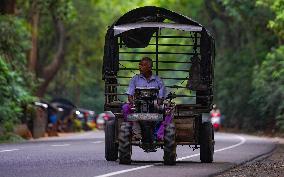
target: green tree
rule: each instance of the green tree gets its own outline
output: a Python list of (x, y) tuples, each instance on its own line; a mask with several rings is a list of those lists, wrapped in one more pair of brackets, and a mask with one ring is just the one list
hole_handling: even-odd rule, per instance
[(23, 112), (23, 108), (26, 104), (30, 103), (33, 99), (31, 91), (34, 87), (34, 82), (25, 82), (31, 75), (26, 68), (26, 53), (28, 50), (30, 45), (29, 40), (29, 36), (27, 23), (23, 19), (16, 17), (12, 15), (1, 15), (0, 18), (0, 80), (0, 126), (4, 128), (6, 132), (7, 131), (12, 131), (14, 123), (19, 123), (19, 119)]
[(278, 44), (275, 44), (275, 48), (272, 48), (270, 52), (266, 56), (261, 64), (255, 68), (254, 73), (254, 87), (252, 103), (257, 104), (260, 112), (259, 118), (263, 120), (261, 126), (273, 130), (280, 128), (283, 132), (284, 128), (284, 106), (283, 102), (284, 94), (284, 55), (284, 47), (283, 43), (284, 35), (284, 1), (282, 0), (270, 1), (272, 0), (258, 0), (257, 5), (270, 9), (273, 14), (274, 12), (274, 17), (267, 22), (267, 27), (273, 31), (278, 38)]
[(276, 129), (275, 124), (280, 128), (284, 130), (284, 101), (283, 103), (284, 95), (284, 46), (274, 49), (269, 53), (267, 55), (265, 59), (260, 66), (255, 68), (254, 75), (255, 76), (254, 81), (254, 87), (253, 102), (259, 107), (260, 115), (259, 119), (261, 120), (260, 128), (267, 128)]
[(31, 26), (32, 42), (32, 47), (29, 56), (29, 61), (28, 66), (29, 70), (35, 73), (36, 77), (40, 79), (39, 87), (38, 88), (36, 94), (39, 97), (43, 97), (50, 83), (54, 78), (64, 62), (65, 55), (67, 42), (67, 36), (65, 27), (65, 23), (69, 23), (73, 20), (75, 12), (73, 10), (72, 0), (63, 0), (59, 1), (53, 0), (46, 1), (42, 0), (43, 1), (32, 0), (28, 7), (30, 14), (32, 14), (29, 20)]
[(254, 88), (253, 83), (253, 68), (261, 64), (263, 59), (273, 45), (277, 42), (277, 38), (271, 32), (266, 29), (267, 23), (271, 19), (273, 14), (266, 8), (256, 6), (255, 1), (249, 1), (243, 0), (239, 1), (229, 0), (220, 1), (214, 0), (205, 0), (205, 7), (206, 7), (209, 19), (209, 28), (211, 28), (215, 37), (217, 46), (216, 50), (217, 52), (215, 72), (215, 101), (221, 108), (226, 117), (226, 124), (231, 127), (254, 130), (260, 120), (258, 119), (259, 111), (249, 99), (253, 97), (252, 92)]

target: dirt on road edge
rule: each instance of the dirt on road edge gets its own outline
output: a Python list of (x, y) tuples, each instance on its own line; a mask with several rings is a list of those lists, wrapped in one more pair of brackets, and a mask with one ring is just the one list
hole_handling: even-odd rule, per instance
[(249, 162), (243, 165), (234, 168), (215, 176), (216, 177), (283, 177), (284, 175), (284, 139), (276, 138), (278, 142), (276, 149), (271, 153), (263, 156), (262, 157), (257, 159), (252, 162)]

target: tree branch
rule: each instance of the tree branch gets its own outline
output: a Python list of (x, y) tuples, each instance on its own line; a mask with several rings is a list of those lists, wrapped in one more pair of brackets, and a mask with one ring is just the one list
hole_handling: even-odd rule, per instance
[(47, 88), (49, 84), (53, 79), (56, 75), (58, 71), (62, 65), (64, 61), (65, 54), (65, 50), (66, 36), (64, 25), (62, 21), (53, 14), (52, 13), (52, 18), (53, 20), (57, 38), (58, 39), (57, 46), (57, 50), (51, 63), (43, 69), (42, 76), (42, 77), (44, 80), (42, 84), (40, 86), (37, 93), (37, 96), (42, 97), (46, 91)]

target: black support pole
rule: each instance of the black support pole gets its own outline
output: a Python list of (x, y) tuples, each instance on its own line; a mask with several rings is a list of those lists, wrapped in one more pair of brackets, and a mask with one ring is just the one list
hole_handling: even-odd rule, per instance
[(155, 62), (156, 66), (156, 75), (158, 75), (158, 42), (159, 28), (156, 32), (156, 64)]

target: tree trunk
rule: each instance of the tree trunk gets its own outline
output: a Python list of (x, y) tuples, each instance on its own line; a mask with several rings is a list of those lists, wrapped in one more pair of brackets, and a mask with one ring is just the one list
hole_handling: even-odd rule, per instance
[[(218, 20), (218, 18), (224, 23), (227, 28), (225, 30), (225, 34), (217, 34), (217, 30), (214, 30), (215, 36), (221, 37), (219, 36), (225, 35), (228, 43), (231, 44), (235, 44), (233, 43), (232, 42), (233, 36), (230, 27), (230, 23), (233, 19), (225, 13), (226, 9), (225, 8), (219, 1), (213, 0), (205, 0), (204, 5), (205, 3), (205, 7), (212, 21), (217, 18)], [(215, 27), (216, 26), (212, 25), (212, 29), (215, 29)], [(216, 39), (218, 39), (217, 37)]]
[(65, 51), (66, 36), (63, 22), (53, 14), (52, 15), (52, 16), (56, 33), (58, 41), (58, 44), (57, 51), (52, 61), (49, 65), (42, 69), (42, 74), (41, 79), (42, 77), (43, 81), (39, 87), (36, 94), (38, 97), (42, 98), (44, 95), (50, 82), (51, 82), (57, 73), (64, 61)]
[(33, 74), (36, 70), (37, 59), (38, 49), (38, 31), (39, 15), (39, 11), (37, 5), (37, 1), (35, 0), (32, 3), (30, 18), (30, 22), (32, 29), (32, 47), (29, 53), (28, 63), (28, 67), (29, 71), (33, 72)]

